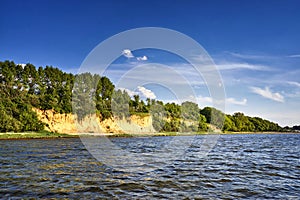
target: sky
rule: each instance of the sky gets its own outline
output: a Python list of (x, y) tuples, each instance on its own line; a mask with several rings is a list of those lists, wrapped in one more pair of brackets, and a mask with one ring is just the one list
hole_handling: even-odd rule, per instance
[[(76, 73), (87, 56), (98, 44), (114, 35), (127, 30), (143, 27), (159, 27), (171, 29), (182, 33), (194, 39), (203, 47), (214, 61), (223, 81), (226, 95), (225, 113), (242, 112), (250, 116), (258, 116), (275, 122), (282, 126), (300, 124), (300, 21), (300, 1), (281, 0), (271, 1), (234, 1), (230, 0), (218, 1), (167, 0), (161, 1), (83, 1), (29, 0), (25, 1), (7, 0), (0, 0), (1, 9), (0, 16), (0, 61), (11, 60), (18, 64), (31, 63), (37, 66), (55, 66), (67, 72)], [(212, 98), (204, 80), (196, 74), (190, 64), (175, 54), (159, 50), (151, 49), (132, 50), (124, 46), (119, 58), (111, 64), (106, 75), (116, 84), (122, 75), (137, 66), (144, 64), (152, 65), (159, 64), (175, 70), (191, 83), (191, 87), (195, 92), (196, 101), (201, 108), (212, 104)], [(137, 93), (144, 97), (156, 98), (166, 101), (175, 101), (173, 92), (166, 88), (153, 84), (139, 86), (132, 90), (126, 89), (133, 94)], [(167, 77), (160, 77), (174, 83), (174, 79)]]

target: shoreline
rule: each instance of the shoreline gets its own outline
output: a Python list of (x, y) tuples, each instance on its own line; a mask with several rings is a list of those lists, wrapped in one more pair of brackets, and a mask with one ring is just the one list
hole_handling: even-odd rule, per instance
[(206, 135), (229, 135), (250, 134), (300, 134), (300, 132), (214, 132), (184, 132), (186, 133), (178, 132), (168, 132), (146, 133), (138, 133), (134, 134), (120, 133), (111, 133), (99, 134), (95, 133), (79, 134), (73, 134), (55, 133), (44, 131), (40, 132), (24, 132), (16, 133), (12, 132), (4, 133), (0, 133), (0, 140), (13, 140), (46, 139), (80, 138), (81, 136), (94, 137), (147, 137), (151, 136), (153, 137), (174, 136), (185, 136)]
[(277, 132), (267, 131), (265, 132), (225, 132), (219, 133), (223, 135), (230, 134), (300, 134), (300, 132)]
[(79, 136), (78, 134), (74, 134), (74, 135), (71, 134), (55, 133), (50, 132), (46, 131), (41, 131), (39, 132), (14, 132), (0, 133), (0, 140), (18, 140), (37, 139), (48, 139), (67, 138), (78, 138)]

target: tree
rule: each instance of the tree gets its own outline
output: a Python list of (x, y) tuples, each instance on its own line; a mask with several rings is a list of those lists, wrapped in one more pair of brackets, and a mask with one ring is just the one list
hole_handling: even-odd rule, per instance
[(120, 89), (116, 91), (115, 91), (112, 96), (112, 111), (114, 116), (120, 118), (129, 117), (129, 105), (130, 97), (126, 91), (121, 91)]
[(152, 124), (155, 130), (158, 131), (163, 131), (165, 127), (165, 129), (170, 129), (165, 125), (166, 123), (166, 112), (163, 105), (159, 104), (154, 101), (153, 101), (150, 109), (150, 113), (152, 117)]
[(235, 126), (237, 131), (254, 131), (255, 129), (255, 127), (251, 121), (249, 121), (249, 118), (242, 113), (238, 112), (236, 114), (235, 112), (233, 116), (233, 120), (235, 124)]
[(235, 124), (232, 119), (232, 116), (228, 115), (225, 115), (224, 125), (222, 130), (225, 131), (237, 131), (236, 126), (235, 128)]
[(208, 121), (206, 120), (205, 116), (200, 114), (199, 116), (198, 131), (207, 131), (208, 130), (208, 126), (206, 122)]
[[(198, 105), (192, 102), (185, 102), (180, 105), (173, 103), (166, 103), (153, 99), (142, 100), (139, 95), (135, 95), (132, 100), (126, 91), (116, 90), (114, 84), (106, 77), (102, 77), (98, 74), (84, 73), (75, 75), (66, 73), (57, 68), (50, 66), (36, 68), (35, 66), (29, 63), (25, 65), (17, 65), (11, 61), (0, 62), (0, 131), (35, 131), (43, 129), (44, 124), (39, 121), (36, 114), (32, 109), (33, 107), (45, 110), (51, 109), (59, 113), (73, 113), (77, 114), (80, 120), (87, 115), (94, 113), (98, 114), (102, 120), (112, 117), (128, 117), (130, 113), (150, 113), (152, 117), (153, 127), (159, 131), (202, 131), (207, 130), (207, 122), (225, 131), (282, 131), (283, 129), (277, 124), (258, 117), (249, 117), (241, 113), (236, 113), (232, 116), (226, 115), (222, 112), (214, 108), (206, 107), (203, 109), (199, 109)], [(295, 126), (293, 130), (298, 130), (299, 126)]]
[(181, 109), (180, 105), (173, 103), (166, 103), (164, 107), (167, 113), (167, 117), (170, 118), (174, 118), (174, 119), (182, 117), (181, 116)]
[(198, 104), (192, 102), (186, 101), (187, 102), (183, 102), (181, 106), (181, 114), (183, 119), (188, 120), (192, 120), (197, 121), (199, 120), (200, 110), (198, 106)]
[[(115, 87), (110, 80), (106, 77), (101, 77), (97, 85), (96, 92), (96, 105), (97, 109), (100, 113), (102, 115), (102, 119), (106, 119), (112, 116), (111, 104), (113, 92)], [(95, 76), (94, 79), (97, 79), (95, 80), (97, 83), (98, 76)]]
[(221, 129), (223, 128), (224, 121), (225, 117), (225, 114), (222, 112), (214, 108), (210, 107), (205, 107), (204, 109), (200, 110), (200, 114), (204, 115), (206, 117), (207, 123), (209, 123), (216, 126), (217, 127)]
[(93, 76), (89, 73), (84, 73), (82, 74), (76, 75), (75, 78), (72, 96), (72, 104), (73, 112), (78, 115), (77, 116), (79, 121), (81, 121), (84, 117), (93, 113), (96, 113), (96, 109), (99, 110), (103, 107), (99, 107), (97, 99), (97, 97), (95, 101), (94, 94), (95, 90), (96, 91), (94, 84), (95, 84)]

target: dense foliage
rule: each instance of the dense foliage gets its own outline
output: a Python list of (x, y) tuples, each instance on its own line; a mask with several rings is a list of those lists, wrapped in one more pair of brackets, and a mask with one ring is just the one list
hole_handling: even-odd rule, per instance
[(283, 131), (290, 132), (300, 132), (300, 125), (296, 125), (292, 127), (289, 127), (287, 126), (283, 128)]
[(257, 117), (252, 117), (246, 116), (242, 113), (239, 112), (232, 115), (226, 115), (223, 129), (224, 131), (247, 132), (261, 132), (272, 131), (276, 132), (284, 130), (277, 124), (261, 118)]
[(182, 132), (199, 131), (205, 131), (212, 126), (225, 131), (281, 131), (282, 129), (278, 124), (256, 117), (250, 117), (246, 116), (242, 113), (236, 113), (233, 115), (227, 115), (214, 108), (208, 107), (200, 109), (196, 103), (190, 102), (183, 102), (181, 105), (173, 103), (164, 103), (160, 101), (152, 99), (141, 100), (139, 95), (134, 95), (132, 99), (126, 91), (116, 90), (112, 82), (106, 77), (101, 77), (96, 74), (86, 73), (75, 75), (61, 71), (60, 69), (49, 66), (37, 68), (31, 64), (21, 65), (17, 65), (11, 61), (0, 62), (0, 132), (17, 131), (38, 131), (44, 129), (45, 124), (38, 120), (36, 113), (31, 108), (37, 108), (43, 110), (47, 110), (51, 109), (58, 113), (76, 113), (80, 119), (84, 118), (87, 114), (96, 113), (103, 120), (113, 116), (119, 118), (128, 118), (131, 114), (144, 115), (151, 115), (154, 128), (158, 131), (178, 131)]

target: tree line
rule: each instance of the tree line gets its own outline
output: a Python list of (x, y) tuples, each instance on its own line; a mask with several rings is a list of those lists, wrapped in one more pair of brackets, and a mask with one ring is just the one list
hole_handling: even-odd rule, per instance
[(153, 99), (141, 99), (139, 95), (135, 95), (131, 98), (125, 90), (116, 89), (112, 82), (106, 77), (102, 77), (97, 74), (85, 73), (73, 75), (51, 66), (41, 67), (36, 68), (33, 64), (19, 65), (11, 61), (0, 62), (0, 132), (19, 131), (36, 131), (43, 130), (46, 125), (39, 120), (32, 108), (37, 108), (44, 111), (51, 109), (58, 113), (76, 113), (79, 120), (83, 119), (85, 116), (96, 112), (100, 119), (103, 120), (113, 117), (120, 118), (128, 118), (131, 114), (144, 115), (151, 115), (154, 128), (159, 131), (193, 132), (202, 131), (206, 131), (212, 126), (225, 131), (247, 131), (251, 132), (256, 131), (281, 131), (284, 129), (277, 124), (258, 117), (252, 117), (246, 116), (242, 113), (236, 113), (232, 115), (227, 115), (215, 108), (207, 107), (200, 109), (197, 103), (189, 102), (184, 102), (180, 104), (172, 103), (164, 103), (161, 101)]

